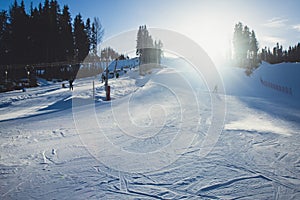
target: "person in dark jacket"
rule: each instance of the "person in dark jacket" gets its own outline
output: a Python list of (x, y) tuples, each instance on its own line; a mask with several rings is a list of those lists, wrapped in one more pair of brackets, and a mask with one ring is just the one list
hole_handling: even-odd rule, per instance
[(73, 82), (75, 81), (70, 79), (69, 82), (69, 89), (73, 91)]

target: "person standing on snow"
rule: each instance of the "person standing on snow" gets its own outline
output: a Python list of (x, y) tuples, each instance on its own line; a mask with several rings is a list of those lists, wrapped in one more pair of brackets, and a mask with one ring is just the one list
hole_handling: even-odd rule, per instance
[(218, 91), (218, 86), (216, 84), (213, 91), (213, 93), (217, 93)]
[(69, 89), (73, 91), (73, 81), (75, 81), (70, 79), (69, 82)]

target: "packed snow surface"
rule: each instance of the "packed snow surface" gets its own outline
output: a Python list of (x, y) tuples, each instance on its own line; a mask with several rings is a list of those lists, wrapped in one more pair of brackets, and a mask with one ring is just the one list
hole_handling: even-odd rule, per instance
[[(14, 91), (0, 94), (0, 199), (300, 199), (300, 82), (298, 77), (300, 73), (300, 64), (292, 64), (288, 63), (273, 65), (265, 63), (251, 75), (247, 77), (242, 69), (227, 67), (218, 67), (219, 72), (223, 80), (226, 93), (208, 90), (203, 77), (195, 75), (193, 68), (183, 60), (175, 59), (166, 59), (164, 64), (171, 66), (156, 70), (145, 76), (139, 76), (138, 69), (134, 69), (118, 79), (109, 79), (112, 101), (105, 101), (104, 85), (96, 78), (75, 79), (74, 91), (61, 87), (61, 83), (48, 83), (36, 88), (29, 88), (26, 92)], [(226, 106), (224, 120), (216, 118), (212, 113), (212, 102)], [(216, 123), (222, 126), (222, 131), (215, 130)], [(210, 129), (217, 131), (212, 135), (208, 135)], [(95, 82), (95, 91), (91, 88)]]

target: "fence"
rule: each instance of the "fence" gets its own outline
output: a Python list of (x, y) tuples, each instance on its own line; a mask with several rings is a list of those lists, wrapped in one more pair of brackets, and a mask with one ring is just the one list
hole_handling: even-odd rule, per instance
[(260, 81), (263, 86), (264, 84), (264, 86), (280, 92), (290, 95), (293, 95), (292, 88), (290, 87), (284, 86), (277, 84), (273, 83), (273, 82), (262, 80), (264, 79), (260, 78)]

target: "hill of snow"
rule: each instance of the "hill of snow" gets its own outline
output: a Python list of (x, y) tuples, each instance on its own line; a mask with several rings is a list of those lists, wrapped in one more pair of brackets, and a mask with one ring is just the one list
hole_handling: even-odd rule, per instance
[[(30, 88), (26, 92), (14, 91), (0, 94), (0, 199), (171, 199), (300, 199), (300, 134), (299, 83), (299, 64), (286, 64), (270, 65), (265, 63), (248, 78), (242, 69), (226, 67), (218, 68), (224, 82), (226, 94), (208, 91), (205, 82), (205, 77), (198, 76), (190, 65), (182, 59), (165, 59), (163, 64), (169, 67), (156, 70), (145, 76), (140, 76), (136, 68), (118, 79), (110, 79), (112, 102), (104, 101), (105, 94), (103, 83), (99, 82), (100, 77), (92, 78), (76, 79), (73, 92), (57, 83), (45, 83), (42, 87)], [(224, 120), (213, 115), (212, 102), (217, 103), (216, 110), (225, 111), (217, 106), (226, 105), (226, 116)], [(94, 81), (96, 87), (94, 100), (92, 86)], [(221, 125), (223, 131), (218, 131), (217, 125)]]
[(232, 95), (245, 96), (266, 97), (270, 97), (282, 99), (299, 100), (300, 98), (299, 78), (300, 70), (300, 63), (282, 63), (273, 65), (263, 62), (262, 65), (249, 76), (246, 75), (244, 69), (229, 67), (219, 67), (219, 71), (223, 78), (226, 90), (226, 93)]

